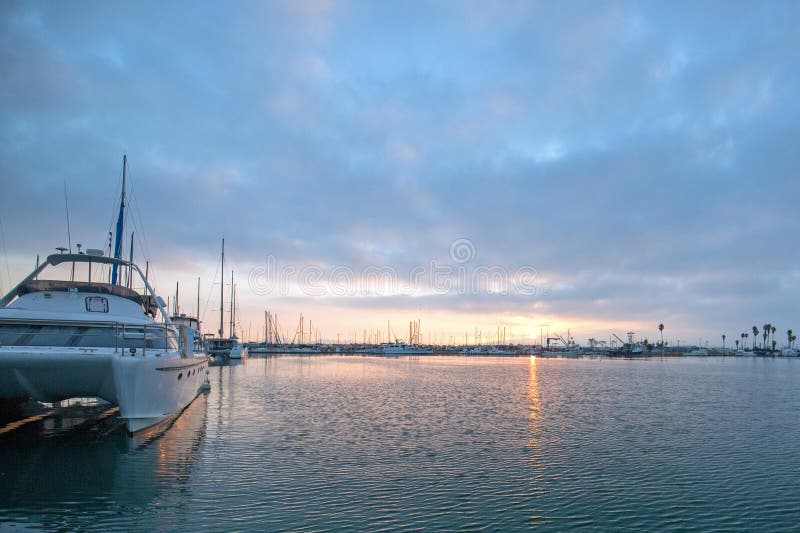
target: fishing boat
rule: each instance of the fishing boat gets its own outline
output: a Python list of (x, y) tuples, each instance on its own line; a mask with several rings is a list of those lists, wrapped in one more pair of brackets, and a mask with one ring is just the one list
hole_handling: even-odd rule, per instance
[[(581, 357), (583, 350), (574, 340), (569, 329), (566, 335), (566, 337), (556, 333), (554, 337), (547, 336), (547, 343), (541, 354), (544, 357)], [(551, 341), (558, 341), (552, 345)]]
[(106, 257), (102, 250), (88, 249), (84, 252), (63, 253), (51, 255), (0, 300), (0, 398), (9, 400), (30, 398), (48, 403), (76, 397), (85, 398), (97, 397), (119, 406), (120, 414), (132, 434), (178, 415), (198, 394), (206, 379), (207, 355), (194, 353), (189, 331), (185, 325), (172, 323), (163, 300), (156, 293), (136, 263), (120, 258), (125, 201), (125, 157), (123, 163), (123, 181), (114, 257)]

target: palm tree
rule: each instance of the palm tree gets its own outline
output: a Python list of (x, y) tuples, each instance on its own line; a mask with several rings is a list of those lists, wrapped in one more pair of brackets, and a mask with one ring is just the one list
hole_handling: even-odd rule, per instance
[(752, 329), (753, 334), (754, 338), (753, 346), (753, 350), (755, 350), (756, 347), (756, 343), (759, 332), (759, 330), (757, 326), (753, 326)]
[(792, 343), (793, 331), (792, 329), (788, 329), (787, 332), (787, 336), (790, 350), (792, 347)]
[(771, 326), (769, 323), (765, 323), (763, 327), (762, 335), (763, 343), (763, 348), (766, 349), (767, 347), (767, 341), (769, 337)]
[(777, 330), (775, 326), (771, 326), (771, 332), (773, 348), (774, 351), (774, 346), (776, 343), (775, 338), (775, 334)]
[(736, 350), (738, 352), (740, 341), (741, 340), (737, 339), (735, 340)]
[(664, 325), (665, 324), (661, 323), (658, 325), (658, 329), (660, 333), (661, 343), (662, 351), (663, 353), (663, 345), (664, 347), (663, 340), (663, 335)]
[(726, 335), (724, 334), (722, 335), (723, 349), (723, 355), (725, 352), (725, 347)]

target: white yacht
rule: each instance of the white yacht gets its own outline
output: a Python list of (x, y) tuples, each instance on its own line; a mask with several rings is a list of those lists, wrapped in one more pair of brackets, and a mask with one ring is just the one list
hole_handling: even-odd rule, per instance
[(233, 340), (233, 344), (231, 348), (228, 356), (232, 359), (241, 359), (247, 356), (248, 352), (248, 348), (235, 336), (230, 340)]
[(432, 350), (418, 345), (410, 345), (403, 342), (396, 342), (383, 345), (382, 350), (383, 355), (399, 356), (400, 355), (428, 355), (432, 354)]
[[(201, 353), (195, 354), (189, 328), (182, 324), (174, 324), (167, 315), (163, 299), (157, 295), (137, 265), (122, 259), (103, 257), (101, 250), (89, 250), (85, 253), (52, 255), (0, 300), (0, 399), (31, 398), (43, 402), (54, 402), (74, 397), (97, 397), (117, 405), (130, 433), (147, 428), (179, 414), (197, 395), (206, 379), (207, 356)], [(42, 274), (49, 269), (63, 274), (51, 279), (43, 279)], [(117, 283), (117, 270), (127, 272), (127, 283)], [(141, 294), (134, 289), (134, 274), (139, 278), (136, 284), (144, 287)], [(86, 281), (77, 281), (76, 273), (87, 272)], [(113, 270), (107, 282), (102, 281), (105, 270)]]
[(206, 338), (205, 341), (207, 343), (209, 354), (218, 358), (220, 357), (234, 359), (240, 359), (248, 355), (248, 349), (244, 344), (240, 342), (236, 336), (234, 336), (227, 338)]

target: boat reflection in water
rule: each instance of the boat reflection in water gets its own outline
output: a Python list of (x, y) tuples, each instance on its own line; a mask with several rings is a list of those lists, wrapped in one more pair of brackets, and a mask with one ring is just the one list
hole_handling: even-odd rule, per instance
[(206, 433), (207, 411), (207, 394), (201, 394), (181, 415), (160, 426), (129, 436), (118, 418), (111, 418), (86, 429), (85, 425), (54, 433), (43, 422), (36, 428), (20, 429), (0, 440), (0, 527), (14, 524), (41, 529), (89, 530), (101, 523), (123, 529), (133, 529), (142, 514), (148, 514), (190, 489), (198, 451)]

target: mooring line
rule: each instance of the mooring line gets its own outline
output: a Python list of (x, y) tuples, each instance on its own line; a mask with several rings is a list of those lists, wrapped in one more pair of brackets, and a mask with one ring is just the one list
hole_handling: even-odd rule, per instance
[(52, 415), (56, 410), (55, 409), (39, 414), (28, 417), (24, 419), (12, 422), (0, 428), (0, 435), (10, 432), (20, 427), (29, 423), (38, 421), (48, 417)]
[(96, 419), (97, 421), (102, 420), (106, 418), (119, 411), (119, 407), (115, 406), (105, 411), (99, 415)]

